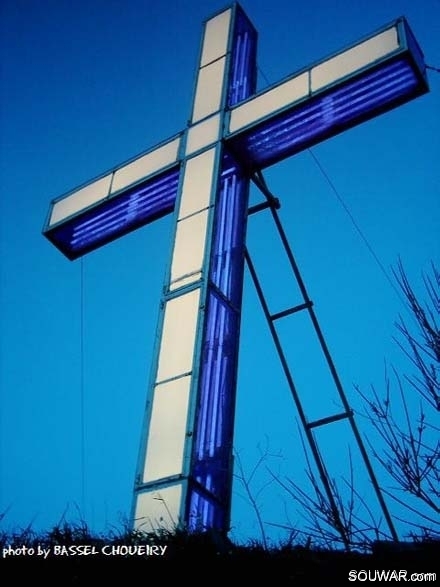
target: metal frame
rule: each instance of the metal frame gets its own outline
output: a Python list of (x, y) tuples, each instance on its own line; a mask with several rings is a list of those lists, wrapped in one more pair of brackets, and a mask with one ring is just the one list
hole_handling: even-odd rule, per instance
[[(359, 450), (381, 510), (393, 540), (398, 540), (398, 536), (366, 449), (355, 420), (353, 411), (350, 406), (330, 352), (321, 329), (309, 295), (277, 212), (279, 205), (278, 199), (271, 194), (261, 174), (254, 178), (254, 182), (267, 198), (266, 202), (249, 210), (250, 215), (265, 209), (269, 209), (280, 239), (304, 302), (276, 313), (271, 313), (255, 268), (248, 250), (246, 250), (246, 263), (248, 268), (273, 339), (301, 424), (339, 531), (347, 548), (349, 542), (331, 487), (331, 481), (320, 455), (318, 444), (313, 435), (312, 429), (347, 419)], [(334, 414), (313, 421), (309, 421), (305, 412), (274, 323), (285, 317), (301, 311), (307, 311), (335, 386), (344, 409), (341, 413)]]

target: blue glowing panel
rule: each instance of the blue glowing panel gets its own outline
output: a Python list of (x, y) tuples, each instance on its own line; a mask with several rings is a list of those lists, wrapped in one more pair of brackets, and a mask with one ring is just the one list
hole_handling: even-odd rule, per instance
[(202, 489), (196, 490), (191, 490), (190, 500), (188, 522), (190, 531), (202, 531), (208, 528), (213, 529), (222, 530), (228, 527), (229, 519), (226, 509), (219, 504), (210, 495), (206, 495)]
[(73, 260), (117, 238), (166, 215), (173, 211), (176, 199), (179, 179), (179, 168), (174, 168), (162, 174), (135, 186), (113, 197), (103, 200), (100, 204), (47, 229), (43, 233), (56, 247), (70, 259)]
[(257, 76), (256, 63), (256, 55), (258, 35), (252, 24), (237, 4), (237, 9), (235, 13), (236, 22), (234, 28), (233, 44), (234, 48), (232, 55), (231, 79), (229, 83), (228, 106), (231, 107), (244, 100), (255, 93)]
[[(193, 478), (203, 489), (205, 494), (222, 508), (228, 511), (229, 499), (229, 485), (231, 474), (236, 382), (239, 330), (239, 314), (213, 292), (209, 295), (208, 308), (208, 318), (203, 347), (202, 373), (198, 412), (198, 420), (193, 465)], [(200, 512), (194, 511), (194, 503), (191, 511), (203, 526), (208, 522)]]
[[(229, 514), (230, 482), (232, 471), (232, 443), (234, 427), (235, 395), (238, 360), (241, 297), (243, 285), (244, 247), (249, 184), (229, 157), (225, 155), (214, 224), (213, 244), (209, 274), (209, 294), (206, 315), (206, 323), (202, 351), (202, 362), (197, 413), (197, 425), (193, 455), (193, 479), (195, 483), (190, 499), (190, 517), (194, 529), (202, 527), (222, 527)], [(211, 526), (212, 520), (220, 525)]]
[(239, 307), (241, 298), (243, 274), (242, 269), (244, 256), (245, 224), (247, 199), (247, 184), (245, 179), (241, 177), (234, 167), (227, 167), (223, 172), (221, 178), (221, 191), (217, 206), (217, 215), (214, 234), (214, 243), (211, 260), (210, 275), (210, 280), (227, 299), (231, 302), (234, 307)]
[(234, 154), (246, 165), (252, 168), (262, 169), (300, 151), (410, 100), (425, 91), (424, 85), (421, 89), (419, 76), (407, 59), (397, 59), (376, 69), (368, 71), (315, 97), (309, 98), (293, 105), (278, 115), (251, 128), (231, 138), (229, 143)]

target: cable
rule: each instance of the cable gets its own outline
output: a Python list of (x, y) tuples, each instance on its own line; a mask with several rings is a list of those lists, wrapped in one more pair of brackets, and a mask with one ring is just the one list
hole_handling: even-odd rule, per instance
[(395, 285), (368, 240), (356, 221), (354, 217), (325, 170), (316, 156), (310, 148), (308, 151), (314, 160), (316, 164), (332, 190), (339, 202), (342, 206), (349, 218), (358, 233), (372, 256), (394, 291), (405, 307), (408, 307), (400, 292)]
[(85, 380), (84, 375), (84, 258), (81, 256), (80, 265), (80, 445), (81, 443), (80, 451), (81, 455), (80, 459), (81, 475), (81, 503), (82, 515), (85, 516), (85, 401), (84, 384)]
[(259, 72), (263, 78), (267, 85), (268, 87), (270, 84), (270, 83), (267, 77), (259, 66), (257, 68)]
[(440, 73), (440, 68), (435, 67), (433, 66), (425, 65), (426, 69), (428, 69), (434, 71), (438, 73)]

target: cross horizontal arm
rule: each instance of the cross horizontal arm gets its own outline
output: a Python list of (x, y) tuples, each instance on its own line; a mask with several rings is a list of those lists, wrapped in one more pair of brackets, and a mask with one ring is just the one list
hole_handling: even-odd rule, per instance
[(405, 19), (401, 17), (383, 29), (353, 46), (311, 66), (235, 106), (230, 113), (227, 143), (237, 159), (249, 169), (260, 170), (285, 158), (427, 92), (428, 88), (424, 63), (422, 54)]
[(102, 176), (53, 201), (50, 207), (48, 218), (42, 233), (71, 260), (83, 255), (139, 227), (149, 223), (171, 212), (174, 208), (178, 187), (181, 160), (179, 156), (181, 141), (181, 134), (168, 140), (147, 152), (109, 171)]
[[(226, 148), (250, 175), (287, 157), (425, 93), (429, 91), (423, 55), (405, 19), (401, 17), (358, 43), (294, 74), (275, 85), (231, 107), (223, 125), (218, 114), (212, 115), (212, 104), (204, 98), (205, 90), (196, 96), (197, 124), (132, 160), (111, 170), (99, 178), (52, 202), (43, 234), (70, 259), (74, 259), (171, 212), (175, 205), (182, 162), (210, 142), (224, 140)], [(201, 70), (217, 67), (216, 60)]]

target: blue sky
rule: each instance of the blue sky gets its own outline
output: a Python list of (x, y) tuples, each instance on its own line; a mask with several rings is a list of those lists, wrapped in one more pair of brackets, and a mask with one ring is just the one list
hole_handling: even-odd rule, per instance
[[(203, 20), (227, 4), (210, 0), (185, 2), (97, 0), (90, 2), (4, 0), (0, 9), (0, 189), (0, 394), (0, 512), (8, 511), (3, 523), (10, 527), (32, 525), (43, 530), (58, 522), (65, 512), (70, 519), (81, 515), (94, 530), (117, 526), (129, 512), (160, 295), (170, 244), (172, 216), (139, 230), (75, 262), (70, 262), (40, 234), (51, 200), (182, 130), (188, 119)], [(439, 105), (440, 75), (428, 71), (431, 93), (312, 148), (270, 168), (264, 174), (270, 190), (281, 200), (280, 215), (350, 402), (361, 407), (352, 385), (382, 384), (385, 358), (398, 364), (401, 359), (392, 340), (394, 319), (405, 309), (315, 161), (319, 161), (388, 274), (400, 255), (411, 279), (418, 285), (420, 272), (439, 259), (440, 193), (439, 150), (440, 124)], [(276, 81), (378, 29), (405, 14), (430, 66), (440, 66), (440, 3), (436, 0), (407, 1), (299, 2), (253, 0), (241, 4), (259, 32), (259, 88)], [(257, 462), (262, 449), (268, 453), (251, 487), (256, 494), (271, 478), (264, 467), (305, 484), (302, 451), (297, 430), (296, 412), (251, 280), (247, 274), (245, 284), (236, 421), (235, 448), (248, 475)], [(305, 315), (287, 318), (280, 329), (297, 386), (311, 417), (332, 412), (336, 400), (322, 390), (329, 385)], [(283, 264), (268, 213), (249, 219), (248, 244), (274, 312), (300, 302)], [(301, 524), (299, 513), (273, 481), (257, 497), (267, 532), (277, 534), (276, 524)], [(255, 515), (238, 479), (234, 485), (232, 521), (234, 537), (260, 537)], [(346, 475), (348, 433), (332, 427), (321, 433), (331, 475)], [(371, 494), (359, 468), (359, 482), (364, 496)]]

